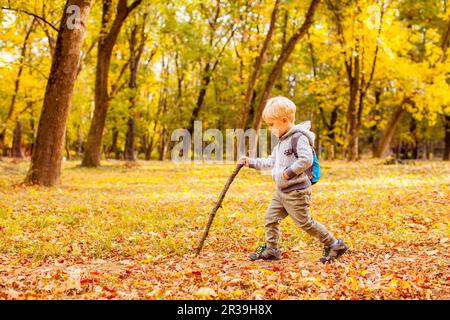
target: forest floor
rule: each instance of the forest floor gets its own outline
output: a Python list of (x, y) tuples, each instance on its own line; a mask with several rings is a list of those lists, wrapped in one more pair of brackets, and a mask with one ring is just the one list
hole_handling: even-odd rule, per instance
[(139, 162), (135, 166), (116, 161), (104, 161), (102, 167), (94, 169), (80, 168), (75, 161), (65, 162), (60, 188), (28, 187), (21, 184), (28, 168), (29, 161), (12, 162), (9, 158), (0, 162), (0, 299), (450, 299), (450, 162), (420, 161), (406, 165), (383, 165), (381, 160), (366, 160), (356, 163), (340, 161), (322, 162), (322, 179), (314, 187), (311, 206), (312, 216), (349, 244), (351, 249), (337, 262), (325, 266), (318, 261), (322, 249), (319, 243), (297, 228), (288, 217), (281, 224), (283, 259), (277, 262), (250, 262), (246, 256), (264, 241), (263, 213), (270, 201), (274, 186), (270, 176), (247, 168), (243, 168), (232, 185), (214, 222), (202, 253), (196, 258), (193, 252), (206, 224), (208, 215), (234, 166), (213, 164), (174, 164), (170, 162)]

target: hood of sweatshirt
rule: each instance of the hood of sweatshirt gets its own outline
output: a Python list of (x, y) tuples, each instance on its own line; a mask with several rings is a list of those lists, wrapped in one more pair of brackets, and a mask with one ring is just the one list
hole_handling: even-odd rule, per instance
[(290, 130), (280, 137), (280, 141), (281, 141), (287, 138), (293, 134), (297, 132), (300, 132), (304, 134), (308, 139), (310, 144), (314, 146), (315, 135), (311, 130), (310, 132), (311, 126), (311, 122), (312, 121), (308, 120), (300, 123), (296, 125)]

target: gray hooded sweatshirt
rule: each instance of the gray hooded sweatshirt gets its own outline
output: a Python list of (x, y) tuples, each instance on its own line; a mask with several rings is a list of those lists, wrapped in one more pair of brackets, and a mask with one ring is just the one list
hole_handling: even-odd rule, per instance
[[(278, 142), (273, 149), (271, 155), (267, 158), (259, 158), (249, 159), (249, 167), (254, 168), (259, 170), (272, 168), (272, 177), (280, 191), (285, 192), (307, 188), (311, 185), (310, 179), (305, 171), (313, 165), (313, 154), (311, 146), (314, 145), (315, 134), (310, 130), (311, 126), (311, 121), (305, 121), (296, 125), (290, 130), (281, 136)], [(295, 150), (293, 150), (292, 139), (294, 135), (298, 135), (298, 142)], [(289, 179), (282, 177), (285, 171)], [(296, 150), (297, 156), (294, 155)]]

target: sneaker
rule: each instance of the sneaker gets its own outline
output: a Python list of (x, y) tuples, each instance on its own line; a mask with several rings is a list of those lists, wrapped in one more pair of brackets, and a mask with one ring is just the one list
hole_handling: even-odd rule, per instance
[(281, 252), (279, 249), (275, 248), (267, 248), (267, 246), (266, 245), (262, 245), (257, 248), (255, 253), (251, 253), (249, 256), (250, 259), (254, 261), (255, 260), (280, 260), (281, 258)]
[(343, 255), (348, 249), (348, 247), (343, 240), (339, 239), (336, 244), (324, 247), (323, 257), (319, 260), (323, 263), (329, 263)]

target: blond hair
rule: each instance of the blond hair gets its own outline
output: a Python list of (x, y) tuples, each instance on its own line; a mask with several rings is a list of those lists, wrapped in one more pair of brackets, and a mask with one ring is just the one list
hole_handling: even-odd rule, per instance
[(263, 111), (262, 117), (264, 121), (282, 118), (282, 117), (286, 116), (292, 123), (295, 120), (296, 106), (293, 101), (285, 97), (281, 96), (277, 96), (267, 100), (265, 107)]

